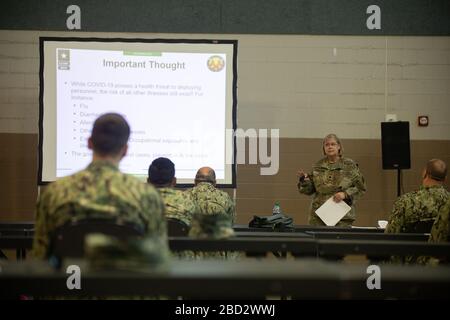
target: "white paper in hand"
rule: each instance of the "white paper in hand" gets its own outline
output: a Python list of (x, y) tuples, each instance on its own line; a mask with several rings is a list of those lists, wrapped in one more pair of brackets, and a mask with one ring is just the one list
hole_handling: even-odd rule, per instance
[(336, 202), (333, 199), (333, 197), (331, 197), (321, 206), (315, 212), (327, 226), (335, 226), (351, 209), (351, 207), (347, 205), (344, 201)]

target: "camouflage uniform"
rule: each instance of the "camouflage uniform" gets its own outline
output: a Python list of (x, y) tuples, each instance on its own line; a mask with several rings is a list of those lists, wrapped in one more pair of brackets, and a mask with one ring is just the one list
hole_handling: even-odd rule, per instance
[(234, 231), (232, 227), (230, 216), (222, 213), (216, 214), (196, 214), (192, 220), (192, 224), (189, 235), (196, 238), (205, 238), (220, 239), (227, 238), (234, 235)]
[[(430, 236), (428, 242), (433, 243), (437, 243), (446, 242), (450, 241), (450, 198), (440, 209), (437, 215), (434, 223), (432, 227)], [(418, 264), (422, 264), (437, 265), (441, 263), (449, 263), (448, 257), (440, 257), (422, 256), (417, 259)]]
[(38, 258), (46, 258), (48, 251), (51, 233), (57, 228), (73, 218), (86, 218), (119, 217), (128, 222), (142, 226), (148, 235), (160, 237), (163, 243), (167, 243), (167, 229), (164, 217), (164, 204), (155, 188), (148, 185), (131, 176), (121, 173), (117, 167), (108, 161), (94, 161), (86, 169), (75, 174), (61, 179), (49, 185), (41, 195), (38, 201), (33, 250), (34, 256)]
[(235, 206), (232, 200), (227, 193), (220, 190), (216, 188), (210, 183), (202, 182), (193, 188), (186, 191), (191, 197), (196, 204), (202, 214), (217, 214), (222, 213), (227, 215), (231, 217), (231, 222), (234, 223), (235, 215)]
[[(449, 199), (449, 194), (443, 186), (436, 186), (427, 187), (421, 186), (419, 190), (405, 194), (398, 198), (394, 204), (387, 228), (385, 229), (385, 233), (398, 233), (407, 232), (410, 227), (423, 220), (435, 219), (441, 209)], [(391, 256), (391, 263), (422, 263), (420, 264), (428, 263), (432, 260), (436, 259), (429, 257), (425, 257), (407, 256), (403, 257), (397, 256)]]
[[(186, 191), (193, 199), (196, 203), (199, 209), (199, 213), (194, 216), (189, 234), (190, 237), (197, 238), (224, 239), (235, 234), (232, 228), (235, 216), (235, 206), (228, 194), (214, 187), (211, 183), (202, 182), (193, 188)], [(224, 259), (237, 257), (239, 253), (229, 252), (195, 252), (194, 257), (200, 259), (207, 258)]]
[(191, 198), (190, 195), (182, 191), (167, 187), (157, 188), (164, 202), (165, 206), (165, 214), (167, 218), (172, 218), (180, 220), (187, 224), (189, 226), (191, 225), (192, 217), (198, 210), (196, 205)]
[(298, 183), (298, 189), (300, 193), (313, 196), (310, 209), (309, 224), (314, 225), (326, 225), (314, 212), (328, 199), (338, 192), (345, 192), (349, 200), (345, 199), (346, 202), (350, 201), (351, 209), (336, 226), (351, 226), (356, 216), (354, 207), (355, 201), (365, 193), (366, 187), (364, 179), (357, 165), (353, 160), (346, 158), (341, 158), (335, 163), (329, 163), (326, 157), (317, 162), (313, 167), (313, 171), (309, 175), (309, 179)]
[(450, 199), (448, 199), (446, 203), (439, 211), (435, 221), (432, 228), (430, 237), (429, 242), (446, 242), (450, 240)]
[(435, 219), (439, 210), (449, 200), (449, 192), (442, 186), (433, 186), (427, 187), (421, 186), (420, 190), (404, 194), (395, 201), (388, 225), (385, 231), (387, 233), (399, 233), (406, 232), (409, 227), (410, 226), (422, 220)]

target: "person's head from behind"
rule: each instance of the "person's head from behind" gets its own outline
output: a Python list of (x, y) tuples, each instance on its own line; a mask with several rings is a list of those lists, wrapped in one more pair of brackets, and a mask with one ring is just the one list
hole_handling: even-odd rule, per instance
[(328, 134), (323, 140), (323, 146), (322, 144), (323, 150), (323, 154), (330, 158), (341, 157), (343, 154), (343, 147), (341, 142), (339, 138), (334, 134)]
[(427, 162), (426, 166), (423, 170), (422, 177), (423, 177), (423, 181), (425, 184), (428, 183), (442, 184), (445, 182), (447, 173), (447, 167), (445, 162), (439, 159), (432, 159)]
[(154, 160), (149, 167), (148, 172), (148, 177), (147, 182), (152, 184), (158, 187), (174, 187), (176, 184), (175, 170), (175, 166), (173, 162), (167, 158), (161, 157)]
[(215, 173), (213, 169), (209, 167), (201, 167), (197, 172), (195, 179), (195, 185), (197, 185), (202, 182), (205, 182), (210, 183), (215, 186), (216, 184), (216, 177)]
[(130, 128), (123, 116), (115, 113), (108, 113), (102, 115), (95, 120), (90, 138), (88, 140), (88, 148), (94, 151), (94, 160), (99, 159), (110, 160), (118, 163), (126, 155), (128, 147), (127, 143), (130, 135)]

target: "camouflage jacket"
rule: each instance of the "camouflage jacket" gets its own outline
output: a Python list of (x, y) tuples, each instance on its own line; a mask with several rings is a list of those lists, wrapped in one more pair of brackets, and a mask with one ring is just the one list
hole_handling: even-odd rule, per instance
[(164, 203), (155, 188), (129, 175), (121, 173), (116, 166), (106, 161), (97, 161), (91, 163), (86, 169), (52, 183), (41, 193), (37, 205), (37, 211), (33, 249), (34, 257), (43, 258), (47, 257), (51, 233), (59, 226), (74, 218), (79, 219), (86, 218), (121, 217), (124, 221), (142, 226), (148, 235), (161, 237), (163, 242), (167, 242), (167, 229), (164, 217)]
[(180, 220), (184, 222), (189, 226), (191, 225), (192, 217), (198, 210), (190, 195), (184, 192), (173, 188), (164, 187), (162, 188), (157, 188), (164, 202), (165, 206), (165, 214), (167, 218), (172, 218)]
[(432, 242), (446, 242), (450, 240), (450, 199), (448, 199), (445, 205), (441, 207), (432, 228), (429, 241)]
[(419, 190), (417, 191), (407, 193), (401, 196), (395, 201), (388, 225), (385, 231), (387, 233), (397, 233), (406, 232), (410, 226), (422, 220), (435, 219), (440, 209), (449, 200), (449, 192), (442, 186), (435, 186), (427, 187), (421, 186)]
[[(235, 234), (232, 225), (231, 216), (223, 213), (198, 213), (193, 216), (191, 228), (188, 235), (193, 238), (208, 239), (223, 239), (231, 237)], [(190, 256), (195, 259), (237, 259), (241, 255), (237, 252), (216, 251), (210, 252), (190, 252)]]
[(232, 227), (232, 222), (230, 216), (226, 214), (221, 213), (217, 214), (195, 214), (192, 221), (192, 225), (189, 234), (189, 236), (196, 238), (204, 238), (219, 239), (226, 238), (230, 237), (234, 235), (234, 231)]
[(227, 193), (216, 188), (210, 183), (205, 182), (201, 182), (196, 186), (184, 192), (189, 194), (196, 204), (199, 209), (199, 213), (204, 214), (225, 214), (231, 217), (231, 222), (234, 223), (235, 215), (235, 206), (233, 201)]
[(300, 193), (313, 196), (310, 208), (310, 224), (318, 224), (324, 225), (320, 218), (314, 213), (322, 204), (336, 193), (341, 191), (347, 193), (348, 201), (352, 208), (342, 220), (354, 221), (356, 216), (354, 206), (355, 202), (365, 193), (366, 189), (364, 178), (359, 169), (357, 164), (353, 160), (346, 158), (341, 158), (335, 163), (329, 163), (326, 157), (317, 162), (313, 167), (312, 173), (309, 175), (309, 179), (298, 183), (298, 189)]

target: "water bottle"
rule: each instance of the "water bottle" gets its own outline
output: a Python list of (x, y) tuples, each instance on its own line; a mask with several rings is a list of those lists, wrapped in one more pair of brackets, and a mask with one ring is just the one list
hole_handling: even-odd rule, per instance
[(273, 207), (272, 213), (273, 215), (278, 214), (282, 213), (281, 212), (281, 208), (280, 205), (278, 201), (276, 201)]

